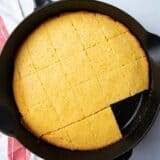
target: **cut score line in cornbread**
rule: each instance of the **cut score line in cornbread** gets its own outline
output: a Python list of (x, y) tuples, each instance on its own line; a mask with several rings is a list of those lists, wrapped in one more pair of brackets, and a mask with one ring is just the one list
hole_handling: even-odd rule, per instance
[(148, 89), (149, 80), (148, 71), (148, 63), (144, 51), (137, 40), (124, 25), (104, 15), (96, 13), (82, 11), (76, 12), (65, 13), (55, 17), (51, 18), (43, 23), (32, 32), (23, 43), (19, 49), (17, 55), (15, 62), (13, 83), (13, 87), (15, 99), (23, 120), (23, 124), (35, 135), (52, 144), (69, 149), (87, 150), (100, 148), (113, 143), (121, 139), (122, 135), (110, 107), (113, 104)]
[[(46, 141), (50, 143), (57, 143), (57, 146), (60, 146), (65, 148), (69, 148), (73, 150), (77, 149), (80, 150), (86, 150), (97, 149), (115, 142), (122, 138), (122, 136), (114, 116), (112, 111), (110, 107), (105, 108), (101, 111), (82, 120), (54, 132), (49, 133), (42, 136), (41, 138)], [(71, 140), (67, 138), (69, 137), (65, 134), (67, 132), (68, 133)], [(102, 122), (106, 122), (108, 124), (103, 124)]]

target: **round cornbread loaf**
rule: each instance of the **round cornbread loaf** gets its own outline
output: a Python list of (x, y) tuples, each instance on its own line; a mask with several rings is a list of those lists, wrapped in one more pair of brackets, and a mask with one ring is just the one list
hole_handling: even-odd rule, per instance
[(44, 22), (33, 31), (22, 44), (18, 51), (14, 67), (13, 89), (16, 102), (19, 110), (22, 116), (23, 123), (28, 130), (38, 137), (54, 145), (73, 150), (88, 150), (100, 148), (113, 143), (121, 139), (122, 135), (110, 106), (112, 104), (127, 98), (147, 89), (149, 80), (148, 71), (148, 64), (144, 51), (137, 40), (129, 31), (125, 26), (105, 15), (84, 11), (79, 12), (73, 12), (61, 14), (51, 18)]

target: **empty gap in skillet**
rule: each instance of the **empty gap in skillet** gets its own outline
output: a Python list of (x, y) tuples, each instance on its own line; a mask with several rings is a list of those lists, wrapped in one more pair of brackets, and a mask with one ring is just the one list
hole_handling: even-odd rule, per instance
[(126, 130), (129, 125), (130, 125), (132, 121), (136, 116), (137, 113), (139, 109), (143, 103), (144, 99), (146, 99), (147, 94), (148, 96), (148, 91), (143, 91), (145, 92), (142, 92), (126, 99), (111, 105), (112, 109), (113, 112), (116, 118), (118, 124), (120, 128), (123, 135), (125, 135)]

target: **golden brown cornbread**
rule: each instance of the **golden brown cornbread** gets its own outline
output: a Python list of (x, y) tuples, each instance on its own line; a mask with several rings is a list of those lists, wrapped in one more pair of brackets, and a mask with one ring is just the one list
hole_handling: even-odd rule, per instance
[(112, 112), (110, 105), (147, 89), (148, 89), (148, 64), (144, 52), (139, 43), (126, 27), (120, 23), (113, 20), (108, 16), (96, 13), (84, 12), (74, 12), (62, 14), (49, 19), (34, 30), (23, 43), (18, 51), (15, 63), (13, 85), (14, 94), (17, 105), (22, 117), (24, 125), (35, 135), (52, 144), (69, 149), (87, 150), (99, 148), (113, 143), (122, 138), (120, 130)]
[[(110, 107), (108, 107), (103, 110), (92, 115), (79, 121), (54, 132), (50, 132), (42, 136), (42, 139), (50, 143), (57, 144), (57, 145), (66, 148), (83, 150), (82, 149), (88, 150), (92, 149), (96, 149), (110, 144), (113, 143), (122, 138), (122, 136)], [(70, 140), (68, 137), (66, 133), (68, 133)]]

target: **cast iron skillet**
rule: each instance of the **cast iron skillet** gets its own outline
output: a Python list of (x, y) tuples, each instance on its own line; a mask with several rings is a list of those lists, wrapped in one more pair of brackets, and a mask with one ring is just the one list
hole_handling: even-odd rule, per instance
[[(26, 147), (34, 153), (46, 159), (67, 160), (112, 160), (118, 157), (119, 160), (127, 160), (131, 154), (131, 150), (144, 136), (150, 128), (159, 110), (160, 98), (160, 37), (159, 37), (148, 32), (135, 20), (127, 14), (117, 8), (107, 4), (93, 0), (65, 0), (53, 3), (43, 0), (36, 0), (38, 6), (42, 5), (31, 15), (24, 20), (16, 29), (9, 38), (4, 48), (0, 57), (0, 126), (0, 130), (6, 134), (16, 138)], [(92, 151), (71, 151), (52, 146), (36, 138), (21, 125), (20, 119), (20, 115), (17, 109), (14, 99), (12, 88), (13, 66), (15, 55), (17, 49), (25, 38), (31, 31), (43, 21), (49, 17), (67, 11), (76, 11), (79, 10), (87, 10), (102, 13), (110, 16), (126, 25), (130, 30), (139, 40), (147, 55), (150, 68), (150, 86), (149, 91), (144, 92), (112, 106), (114, 112), (124, 137), (122, 140), (117, 143), (101, 149)], [(41, 6), (45, 4), (45, 8)]]

